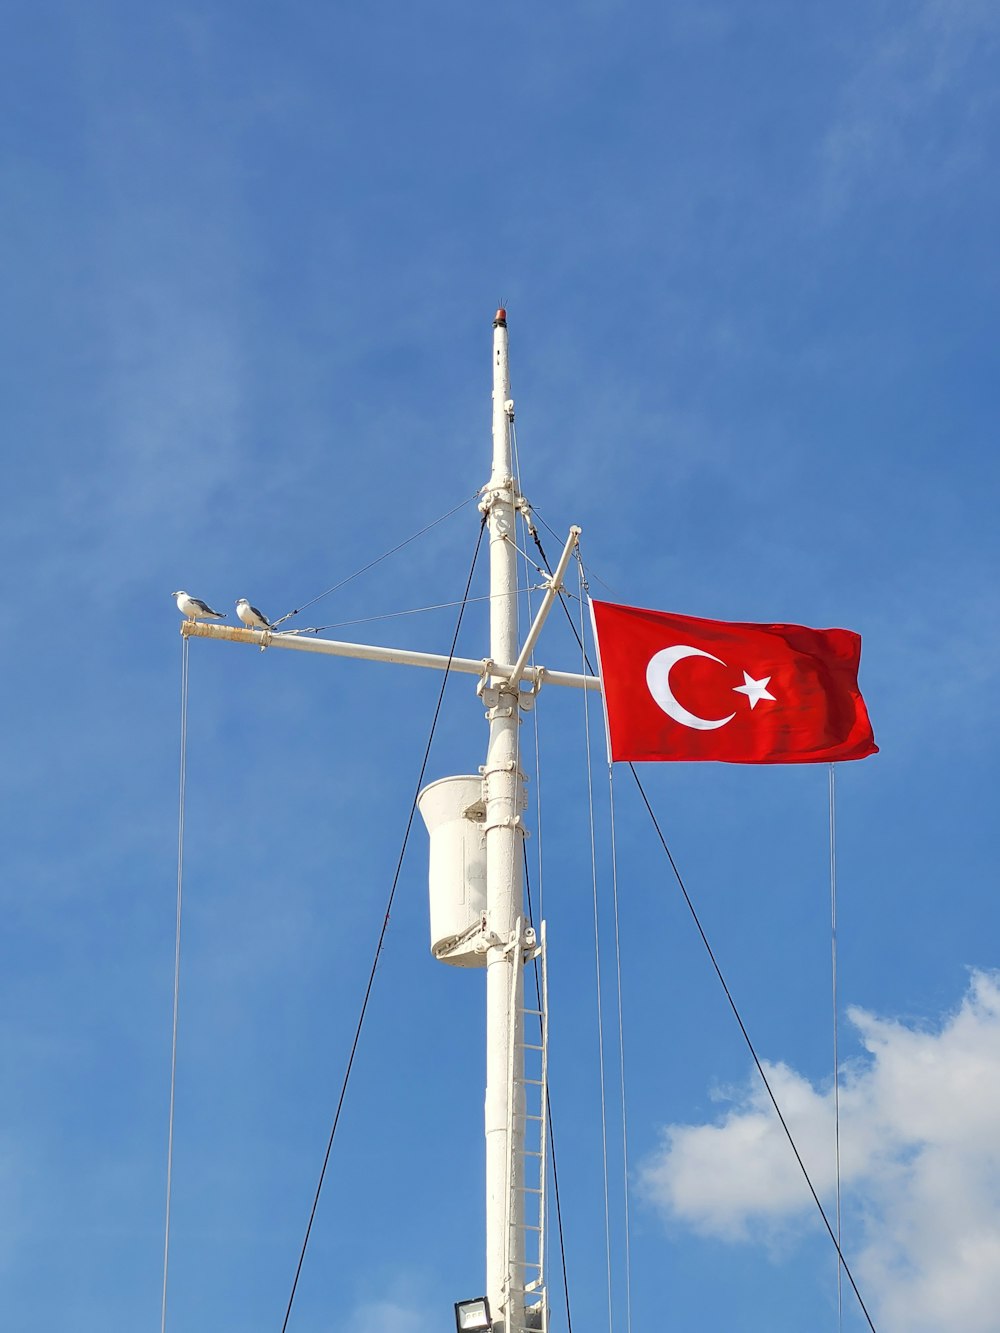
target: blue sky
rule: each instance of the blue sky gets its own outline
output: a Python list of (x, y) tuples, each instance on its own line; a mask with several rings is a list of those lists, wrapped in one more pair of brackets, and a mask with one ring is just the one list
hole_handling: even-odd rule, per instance
[[(0, 40), (0, 212), (4, 225), (0, 414), (7, 463), (3, 566), (8, 575), (0, 1028), (0, 1306), (22, 1333), (158, 1327), (172, 984), (180, 638), (169, 591), (182, 586), (229, 609), (244, 594), (275, 617), (312, 597), (476, 491), (488, 475), (491, 314), (507, 301), (523, 490), (556, 531), (580, 522), (586, 563), (619, 600), (711, 617), (847, 626), (863, 633), (862, 682), (882, 753), (837, 773), (845, 1248), (880, 1331), (987, 1333), (1000, 1297), (1000, 926), (994, 808), (1000, 597), (997, 591), (998, 11), (980, 0), (839, 5), (587, 2), (566, 6), (172, 4), (14, 2)], [(439, 684), (431, 673), (194, 643), (169, 1328), (279, 1328)], [(634, 1328), (836, 1330), (835, 1264), (752, 1083), (749, 1058), (627, 781), (616, 779)], [(294, 1332), (429, 1333), (481, 1287), (482, 985), (427, 953), (425, 839), (414, 833), (291, 1325)], [(831, 1039), (826, 769), (675, 765), (643, 771), (709, 935), (829, 1202)], [(545, 909), (550, 939), (552, 1094), (575, 1329), (608, 1327), (592, 902), (582, 701), (551, 688), (540, 699)], [(329, 624), (459, 597), (476, 535), (472, 507), (315, 608)], [(476, 770), (487, 737), (469, 680), (450, 682), (428, 777)], [(627, 1329), (621, 1130), (610, 1114), (613, 1328)], [(451, 610), (330, 632), (442, 651), (454, 624)], [(597, 762), (599, 897), (605, 999), (614, 990), (606, 774)], [(539, 656), (577, 670), (579, 650), (555, 617)], [(460, 651), (486, 651), (480, 605), (469, 608)], [(553, 1330), (565, 1328), (557, 1268), (552, 1268)], [(843, 1329), (864, 1327), (848, 1300)]]

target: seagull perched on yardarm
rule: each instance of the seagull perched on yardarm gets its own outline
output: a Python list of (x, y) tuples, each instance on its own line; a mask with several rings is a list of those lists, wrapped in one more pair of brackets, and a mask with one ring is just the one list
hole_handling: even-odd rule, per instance
[(193, 621), (201, 619), (224, 619), (227, 614), (214, 611), (205, 601), (190, 595), (184, 591), (177, 591), (171, 594), (175, 599), (178, 609), (188, 620)]
[(239, 618), (248, 628), (271, 629), (271, 624), (264, 614), (257, 608), (249, 603), (247, 599), (241, 597), (236, 604), (236, 610)]

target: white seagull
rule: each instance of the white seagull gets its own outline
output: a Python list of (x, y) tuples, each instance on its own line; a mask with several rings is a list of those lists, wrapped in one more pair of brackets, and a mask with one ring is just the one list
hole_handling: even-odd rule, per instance
[(249, 628), (264, 629), (272, 629), (271, 624), (264, 614), (257, 608), (249, 603), (247, 599), (241, 597), (236, 604), (237, 617)]
[(195, 621), (201, 619), (225, 619), (225, 613), (216, 612), (204, 601), (190, 595), (184, 591), (176, 591), (171, 594), (174, 598), (179, 611), (190, 621)]

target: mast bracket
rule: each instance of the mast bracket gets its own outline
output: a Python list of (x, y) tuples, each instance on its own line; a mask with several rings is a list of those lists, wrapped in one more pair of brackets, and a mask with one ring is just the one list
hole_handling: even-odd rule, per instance
[(530, 688), (519, 690), (518, 699), (522, 709), (529, 712), (534, 706), (535, 698), (538, 694), (545, 680), (547, 670), (544, 666), (536, 665), (533, 669), (533, 680)]
[(479, 772), (487, 781), (490, 775), (497, 773), (514, 773), (523, 782), (528, 781), (528, 776), (520, 767), (517, 760), (512, 758), (497, 764), (479, 766)]
[(482, 489), (478, 508), (481, 513), (491, 515), (496, 506), (507, 506), (513, 509), (517, 509), (519, 494), (515, 479), (508, 475), (498, 483), (491, 482), (486, 484)]
[(487, 720), (491, 722), (498, 718), (508, 718), (514, 716), (516, 709), (516, 703), (512, 702), (504, 704), (499, 703), (500, 691), (497, 691), (497, 702), (490, 707), (489, 700), (484, 698), (484, 702), (487, 706), (485, 715)]
[(512, 956), (520, 949), (523, 963), (529, 962), (541, 952), (541, 946), (534, 928), (530, 926), (522, 928), (520, 920), (518, 924), (512, 932), (503, 947), (505, 955)]
[(525, 825), (520, 815), (512, 815), (499, 820), (484, 823), (484, 834), (495, 828), (511, 828), (524, 839), (530, 838), (530, 832)]

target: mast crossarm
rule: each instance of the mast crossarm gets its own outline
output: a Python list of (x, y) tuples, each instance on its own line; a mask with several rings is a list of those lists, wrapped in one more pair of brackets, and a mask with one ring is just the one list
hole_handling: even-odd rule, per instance
[[(500, 664), (487, 659), (470, 659), (419, 652), (407, 649), (370, 645), (285, 633), (280, 633), (195, 621), (183, 621), (181, 627), (182, 636), (213, 639), (260, 647), (283, 648), (298, 651), (452, 671), (481, 677), (485, 670), (499, 682), (508, 682), (514, 674), (514, 665)], [(520, 678), (534, 683), (543, 679), (548, 684), (600, 691), (600, 681), (596, 676), (554, 670), (540, 666), (524, 666)]]
[(524, 643), (517, 661), (508, 676), (508, 684), (515, 688), (526, 674), (528, 661), (553, 603), (563, 588), (563, 581), (568, 563), (578, 545), (581, 528), (572, 526), (566, 543), (556, 569), (548, 580), (545, 595)]

